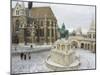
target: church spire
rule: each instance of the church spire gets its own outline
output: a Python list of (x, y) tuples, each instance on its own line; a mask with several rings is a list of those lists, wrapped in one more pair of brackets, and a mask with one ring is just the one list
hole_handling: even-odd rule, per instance
[(22, 2), (21, 5), (21, 13), (22, 11), (21, 15), (25, 16), (26, 14), (24, 2)]
[(90, 30), (95, 30), (95, 20), (92, 20), (90, 27)]
[(32, 2), (28, 2), (28, 9), (31, 9), (32, 7)]
[(25, 9), (25, 6), (23, 1), (22, 4), (22, 8)]

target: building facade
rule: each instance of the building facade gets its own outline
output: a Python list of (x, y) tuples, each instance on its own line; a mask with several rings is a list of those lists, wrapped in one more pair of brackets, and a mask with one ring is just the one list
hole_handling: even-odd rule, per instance
[(28, 8), (25, 7), (23, 1), (22, 4), (17, 3), (15, 7), (16, 8), (12, 8), (12, 27), (11, 25), (12, 29), (12, 43), (18, 43), (16, 44), (20, 43), (29, 44), (27, 43), (43, 44), (51, 44), (57, 40), (57, 31), (58, 27), (57, 24), (57, 20), (50, 7), (32, 7), (32, 3), (29, 3)]
[(93, 20), (88, 31), (86, 35), (83, 35), (81, 29), (77, 29), (77, 31), (73, 32), (73, 35), (70, 35), (68, 39), (68, 40), (70, 43), (70, 47), (73, 48), (79, 48), (92, 51), (92, 52), (96, 52), (96, 26), (94, 21)]

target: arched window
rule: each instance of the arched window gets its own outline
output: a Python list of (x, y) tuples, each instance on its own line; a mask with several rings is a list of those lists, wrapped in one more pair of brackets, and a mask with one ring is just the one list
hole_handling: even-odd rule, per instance
[(21, 61), (23, 58), (24, 54), (22, 52), (20, 55)]
[(22, 8), (21, 13), (23, 16), (24, 14), (24, 10)]
[(31, 54), (29, 52), (28, 57), (30, 61), (31, 58)]
[(16, 20), (16, 31), (20, 30), (19, 29), (19, 24), (20, 24), (19, 20)]
[(73, 41), (72, 44), (72, 48), (77, 48), (78, 47), (78, 43), (75, 41)]
[(26, 54), (24, 54), (24, 60), (26, 60)]
[(16, 15), (19, 15), (19, 10), (16, 10)]
[(81, 43), (81, 48), (84, 48), (84, 43)]
[(90, 44), (88, 44), (88, 49), (90, 49)]

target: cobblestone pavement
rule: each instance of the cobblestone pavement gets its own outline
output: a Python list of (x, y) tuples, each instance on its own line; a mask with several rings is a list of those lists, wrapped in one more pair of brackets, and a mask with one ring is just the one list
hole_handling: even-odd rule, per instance
[[(46, 67), (45, 62), (46, 59), (50, 52), (51, 51), (41, 51), (43, 52), (39, 52), (31, 53), (31, 59), (29, 60), (30, 59), (22, 60), (21, 60), (19, 55), (12, 55), (12, 64), (11, 69), (12, 67), (12, 73), (30, 73), (39, 72), (43, 72), (54, 71)], [(88, 50), (76, 49), (76, 53), (80, 55), (80, 65), (78, 69), (95, 69), (95, 53), (92, 53), (89, 51)]]

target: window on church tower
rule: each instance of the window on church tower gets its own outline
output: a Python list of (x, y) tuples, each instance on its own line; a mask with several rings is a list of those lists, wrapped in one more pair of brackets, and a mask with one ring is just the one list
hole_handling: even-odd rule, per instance
[(16, 31), (20, 30), (19, 29), (19, 24), (20, 24), (19, 20), (16, 20)]
[(40, 36), (42, 36), (43, 38), (44, 34), (44, 30), (42, 29), (40, 29)]
[(16, 15), (19, 15), (19, 10), (16, 10)]
[(24, 10), (22, 8), (21, 13), (23, 16), (24, 14)]

